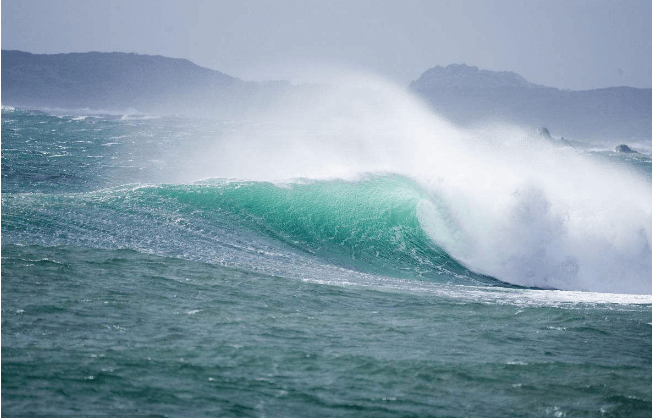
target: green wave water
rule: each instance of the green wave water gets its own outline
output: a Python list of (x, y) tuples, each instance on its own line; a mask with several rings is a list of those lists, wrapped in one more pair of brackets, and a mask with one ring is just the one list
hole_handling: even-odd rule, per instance
[(127, 248), (210, 262), (215, 259), (217, 247), (229, 247), (235, 253), (252, 253), (281, 255), (286, 258), (295, 255), (307, 260), (379, 275), (456, 282), (499, 284), (497, 280), (472, 273), (459, 264), (433, 242), (421, 226), (418, 215), (419, 203), (429, 201), (427, 194), (414, 182), (404, 177), (386, 175), (369, 177), (356, 181), (303, 181), (281, 184), (263, 182), (213, 181), (190, 185), (130, 186), (85, 193), (63, 194), (19, 194), (6, 196), (3, 203), (7, 214), (3, 217), (3, 227), (10, 235), (9, 242), (31, 241), (46, 245), (81, 245), (99, 248)]

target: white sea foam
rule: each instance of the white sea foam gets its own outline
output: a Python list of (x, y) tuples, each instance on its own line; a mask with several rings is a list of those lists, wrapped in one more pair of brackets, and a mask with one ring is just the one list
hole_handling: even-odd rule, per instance
[(464, 303), (468, 302), (492, 304), (499, 304), (529, 307), (543, 306), (566, 307), (571, 308), (589, 305), (638, 306), (652, 306), (652, 295), (625, 294), (575, 291), (523, 289), (514, 289), (499, 287), (475, 286), (420, 282), (406, 279), (386, 278), (365, 274), (353, 273), (348, 279), (341, 277), (326, 279), (306, 278), (302, 280), (306, 282), (345, 287), (366, 287), (380, 291), (419, 294), (425, 297), (439, 297), (458, 300)]

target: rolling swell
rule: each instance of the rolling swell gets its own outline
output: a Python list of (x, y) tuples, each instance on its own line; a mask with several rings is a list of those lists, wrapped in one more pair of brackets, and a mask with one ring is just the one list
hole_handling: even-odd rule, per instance
[(178, 257), (279, 274), (287, 270), (288, 263), (295, 267), (320, 265), (403, 278), (421, 278), (460, 282), (500, 283), (493, 279), (470, 272), (432, 242), (421, 226), (418, 215), (419, 203), (428, 200), (426, 193), (412, 180), (396, 175), (376, 175), (357, 180), (301, 181), (283, 184), (217, 180), (185, 185), (167, 185), (113, 188), (95, 192), (61, 195), (23, 194), (3, 196), (3, 230), (13, 232), (9, 236), (10, 242), (26, 244), (87, 246), (101, 248), (131, 248), (142, 252)]

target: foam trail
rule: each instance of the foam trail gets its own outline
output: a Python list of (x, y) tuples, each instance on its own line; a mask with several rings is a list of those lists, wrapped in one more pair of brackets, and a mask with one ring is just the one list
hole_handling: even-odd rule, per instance
[(367, 172), (390, 172), (412, 177), (427, 190), (431, 198), (420, 203), (420, 221), (434, 242), (472, 270), (515, 284), (571, 290), (628, 293), (652, 293), (652, 185), (640, 175), (610, 166), (576, 150), (549, 143), (518, 128), (496, 125), (473, 130), (460, 130), (434, 115), (419, 101), (401, 89), (377, 78), (347, 74), (334, 87), (322, 88), (307, 100), (284, 103), (231, 133), (207, 150), (212, 165), (197, 168), (203, 177), (225, 177), (261, 180), (297, 178), (353, 178)]

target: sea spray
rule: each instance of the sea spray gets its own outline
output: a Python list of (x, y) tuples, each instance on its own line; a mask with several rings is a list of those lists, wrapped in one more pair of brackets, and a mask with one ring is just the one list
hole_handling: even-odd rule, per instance
[[(432, 240), (472, 270), (510, 283), (548, 288), (637, 293), (652, 293), (652, 184), (639, 174), (592, 157), (582, 150), (536, 136), (527, 130), (497, 123), (472, 129), (456, 128), (430, 111), (424, 104), (401, 89), (383, 80), (358, 74), (345, 76), (316, 92), (309, 102), (282, 104), (208, 146), (205, 154), (211, 164), (194, 168), (199, 177), (226, 177), (268, 180), (299, 178), (337, 178), (354, 179), (366, 173), (393, 173), (412, 178), (428, 191), (431, 201), (421, 206), (420, 218)], [(432, 220), (443, 216), (447, 220)]]
[[(369, 175), (402, 177), (418, 185), (417, 218), (433, 248), (439, 248), (470, 270), (512, 284), (545, 288), (631, 293), (652, 293), (650, 237), (652, 226), (652, 181), (645, 165), (636, 171), (625, 157), (603, 153), (597, 156), (583, 149), (570, 148), (567, 143), (538, 137), (528, 130), (496, 123), (473, 129), (458, 129), (431, 112), (424, 104), (390, 83), (364, 75), (345, 75), (314, 89), (309, 97), (293, 98), (243, 121), (213, 122), (169, 118), (140, 120), (100, 117), (81, 120), (38, 114), (27, 116), (16, 110), (3, 120), (3, 143), (30, 131), (37, 135), (25, 153), (18, 147), (3, 149), (3, 158), (17, 160), (3, 168), (3, 191), (15, 188), (29, 192), (71, 191), (80, 192), (130, 183), (188, 183), (209, 178), (275, 182), (278, 186), (309, 181), (342, 179), (362, 183)], [(11, 127), (25, 117), (36, 120), (25, 132)], [(104, 132), (108, 137), (97, 141), (87, 133)], [(346, 224), (351, 220), (344, 217), (334, 221)], [(39, 210), (39, 204), (25, 210)]]

